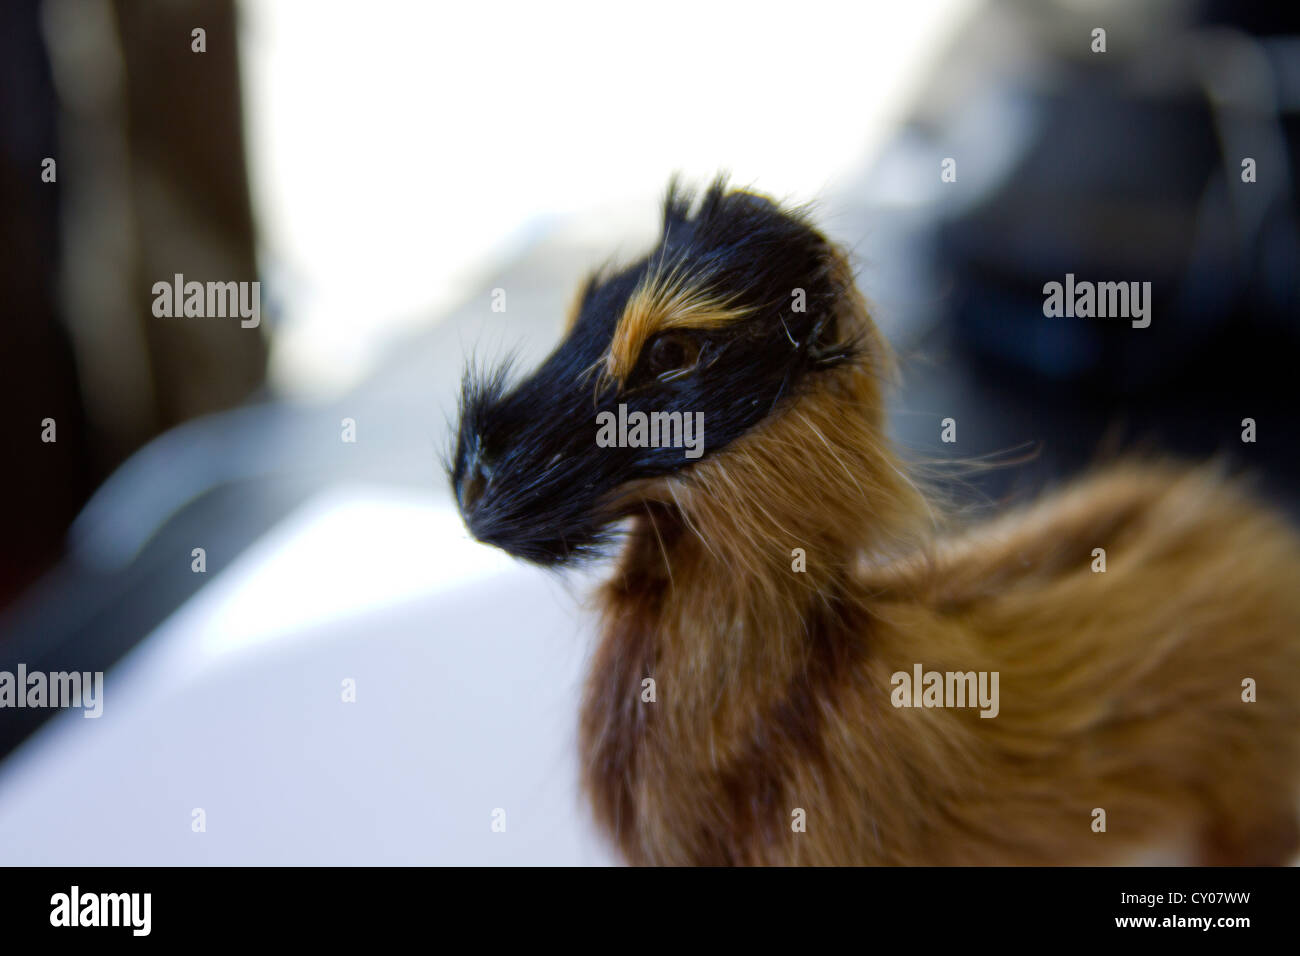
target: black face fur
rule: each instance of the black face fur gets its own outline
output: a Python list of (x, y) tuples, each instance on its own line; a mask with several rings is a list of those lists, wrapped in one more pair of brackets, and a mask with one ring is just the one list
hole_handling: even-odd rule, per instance
[[(530, 376), (511, 384), (505, 367), (484, 375), (468, 370), (462, 389), (457, 437), (449, 475), (466, 524), (474, 537), (539, 564), (554, 565), (598, 551), (611, 524), (635, 509), (619, 491), (632, 481), (666, 475), (694, 465), (680, 447), (599, 447), (596, 414), (626, 405), (627, 411), (703, 413), (704, 457), (715, 455), (793, 398), (819, 371), (849, 360), (852, 350), (835, 329), (836, 302), (844, 293), (831, 244), (799, 215), (753, 193), (731, 191), (718, 179), (699, 200), (670, 185), (659, 243), (645, 258), (621, 270), (592, 277), (585, 288), (575, 323), (554, 352)], [(649, 337), (624, 382), (601, 382), (600, 371), (628, 301), (649, 272), (678, 269), (690, 287), (726, 302), (742, 315), (714, 329), (671, 329)], [(796, 290), (803, 290), (804, 309), (798, 312)]]

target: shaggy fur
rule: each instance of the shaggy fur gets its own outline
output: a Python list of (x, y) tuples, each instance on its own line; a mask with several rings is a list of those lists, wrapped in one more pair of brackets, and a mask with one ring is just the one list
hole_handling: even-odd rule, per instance
[[(700, 460), (652, 473), (629, 468), (585, 497), (596, 525), (632, 516), (614, 575), (600, 593), (604, 632), (593, 658), (581, 720), (583, 775), (598, 820), (629, 862), (648, 864), (1119, 864), (1178, 850), (1206, 864), (1286, 863), (1300, 845), (1300, 542), (1288, 525), (1215, 468), (1127, 462), (1093, 474), (1038, 502), (972, 528), (955, 527), (918, 487), (885, 435), (883, 396), (891, 363), (842, 255), (814, 232), (792, 258), (819, 257), (804, 282), (819, 292), (810, 318), (777, 311), (795, 351), (815, 341), (816, 360), (799, 363), (756, 420)], [(580, 347), (574, 341), (599, 330), (580, 312), (563, 347), (581, 348), (568, 367), (614, 354), (627, 374), (634, 345), (675, 324), (673, 305), (647, 310), (643, 294), (657, 254), (662, 260), (682, 200), (670, 193), (663, 244), (624, 287), (604, 337)], [(975, 708), (895, 708), (890, 676), (920, 663), (926, 671), (999, 671), (1000, 713), (988, 720)], [(681, 287), (742, 312), (719, 332), (774, 345), (772, 295), (747, 300), (741, 288), (698, 279)], [(492, 490), (463, 494), (477, 439), (509, 394), (501, 385), (493, 398), (470, 404), (476, 426), (462, 429), (453, 479), (471, 527)], [(495, 542), (526, 558), (555, 535), (541, 506), (536, 526)], [(695, 216), (717, 215), (729, 197), (715, 184)], [(771, 206), (771, 214), (813, 233), (804, 219)], [(1242, 680), (1258, 682), (1258, 701), (1242, 702)], [(510, 479), (501, 476), (497, 501), (513, 501)], [(1106, 549), (1106, 572), (1091, 570), (1096, 547)], [(806, 551), (806, 573), (791, 569), (795, 548)], [(644, 678), (656, 681), (656, 701), (642, 701)], [(782, 262), (782, 246), (766, 244), (766, 263)], [(1106, 832), (1092, 830), (1095, 808), (1106, 810)], [(806, 815), (806, 833), (791, 828), (796, 808)], [(583, 296), (589, 308), (602, 294), (595, 282)], [(595, 449), (585, 447), (578, 461), (590, 468)]]

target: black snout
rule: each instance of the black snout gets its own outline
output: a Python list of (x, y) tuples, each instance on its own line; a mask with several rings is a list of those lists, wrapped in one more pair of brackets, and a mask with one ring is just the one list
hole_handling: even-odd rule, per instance
[(453, 483), (458, 504), (463, 514), (467, 517), (474, 513), (475, 505), (481, 500), (491, 481), (492, 471), (490, 464), (484, 460), (480, 452), (471, 452), (466, 462), (457, 469), (462, 476)]

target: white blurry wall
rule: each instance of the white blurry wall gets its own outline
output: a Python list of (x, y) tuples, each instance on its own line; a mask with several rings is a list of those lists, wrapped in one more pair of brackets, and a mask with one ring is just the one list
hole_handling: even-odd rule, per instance
[(806, 201), (829, 190), (880, 143), (938, 51), (967, 17), (974, 0), (911, 0), (907, 3), (784, 2), (615, 4), (594, 2), (452, 4), (389, 0), (358, 4), (315, 0), (242, 0), (240, 37), (252, 181), (262, 266), (281, 312), (273, 340), (272, 381), (291, 397), (329, 397), (356, 383), (401, 335), (480, 290), (484, 269), (556, 227), (585, 230), (604, 247), (631, 250), (653, 223), (653, 208), (672, 171), (703, 181), (721, 169), (772, 194)]

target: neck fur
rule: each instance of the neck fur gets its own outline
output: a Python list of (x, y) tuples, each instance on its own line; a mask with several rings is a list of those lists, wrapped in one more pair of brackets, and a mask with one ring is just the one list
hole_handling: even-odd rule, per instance
[(666, 484), (666, 492), (637, 519), (616, 575), (606, 588), (605, 604), (613, 632), (628, 615), (647, 616), (654, 636), (647, 663), (667, 678), (695, 683), (694, 693), (676, 692), (703, 707), (722, 688), (774, 691), (807, 661), (810, 623), (820, 616), (837, 614), (845, 575), (856, 562), (896, 550), (914, 538), (926, 519), (926, 503), (883, 436), (883, 407), (875, 368), (856, 366), (834, 371), (815, 393), (799, 397), (777, 418)]

